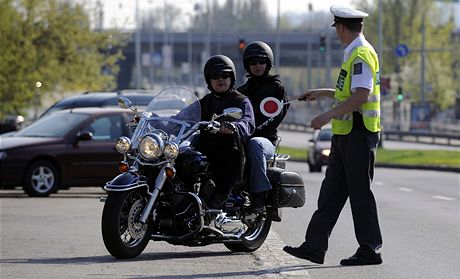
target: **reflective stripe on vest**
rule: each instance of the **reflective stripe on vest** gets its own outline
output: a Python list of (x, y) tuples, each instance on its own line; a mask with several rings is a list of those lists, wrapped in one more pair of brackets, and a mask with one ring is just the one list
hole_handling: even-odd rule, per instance
[[(336, 85), (335, 96), (335, 105), (344, 101), (351, 96), (351, 78), (353, 62), (356, 58), (360, 58), (366, 63), (367, 63), (373, 74), (374, 84), (372, 93), (369, 94), (368, 99), (358, 110), (363, 116), (363, 121), (366, 128), (370, 131), (375, 132), (380, 131), (380, 88), (379, 65), (377, 55), (373, 49), (365, 46), (361, 46), (354, 49), (348, 60), (343, 63), (341, 69)], [(332, 119), (332, 130), (334, 134), (345, 135), (351, 131), (353, 124), (353, 120), (352, 113), (348, 113)]]

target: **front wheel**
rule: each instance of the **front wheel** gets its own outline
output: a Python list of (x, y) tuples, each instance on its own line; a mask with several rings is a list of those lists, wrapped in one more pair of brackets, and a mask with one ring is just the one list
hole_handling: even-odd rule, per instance
[(124, 259), (133, 258), (139, 255), (145, 248), (149, 242), (152, 229), (151, 225), (141, 223), (139, 219), (147, 203), (147, 195), (140, 189), (123, 192), (110, 192), (105, 202), (102, 217), (101, 230), (102, 228), (102, 235), (105, 246), (111, 255), (119, 259)]
[(265, 215), (266, 216), (259, 216), (254, 223), (248, 230), (248, 231), (240, 237), (242, 242), (238, 243), (223, 243), (230, 251), (235, 252), (252, 252), (256, 250), (262, 246), (270, 230), (271, 226), (271, 219)]
[(308, 161), (309, 171), (313, 173), (314, 172), (321, 172), (322, 170), (322, 166), (319, 162), (319, 164), (313, 164), (309, 162)]

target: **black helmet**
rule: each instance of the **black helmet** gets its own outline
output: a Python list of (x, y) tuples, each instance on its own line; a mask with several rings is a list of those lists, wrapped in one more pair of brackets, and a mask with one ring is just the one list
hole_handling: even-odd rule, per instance
[(249, 72), (249, 60), (252, 58), (266, 58), (267, 60), (267, 68), (266, 72), (268, 72), (271, 68), (273, 66), (273, 62), (274, 58), (273, 52), (269, 46), (269, 45), (261, 41), (256, 41), (249, 43), (244, 50), (243, 55), (243, 60), (245, 69)]
[(230, 58), (224, 55), (216, 55), (211, 57), (207, 60), (207, 61), (204, 66), (204, 77), (209, 87), (210, 85), (210, 76), (217, 73), (222, 72), (228, 72), (232, 73), (232, 82), (231, 87), (233, 87), (235, 81), (236, 73), (235, 67), (234, 64)]

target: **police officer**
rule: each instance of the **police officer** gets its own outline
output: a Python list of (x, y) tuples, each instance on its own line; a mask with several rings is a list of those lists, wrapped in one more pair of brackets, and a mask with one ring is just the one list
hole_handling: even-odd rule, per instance
[(280, 103), (288, 101), (284, 87), (280, 80), (278, 75), (271, 75), (269, 72), (273, 65), (274, 56), (270, 47), (265, 43), (261, 41), (255, 41), (248, 44), (244, 50), (243, 55), (243, 62), (248, 78), (247, 82), (238, 88), (238, 91), (247, 96), (251, 102), (254, 110), (256, 129), (248, 142), (246, 147), (249, 172), (249, 179), (251, 195), (251, 208), (253, 212), (260, 213), (264, 211), (264, 202), (271, 185), (266, 175), (266, 170), (267, 166), (266, 161), (274, 155), (277, 138), (277, 128), (285, 116), (287, 111), (287, 106), (283, 106), (277, 111), (261, 112), (261, 104), (263, 108), (264, 101), (276, 98)]
[(354, 9), (332, 6), (330, 10), (334, 16), (333, 26), (340, 41), (346, 46), (342, 65), (335, 89), (317, 89), (309, 90), (298, 98), (302, 100), (314, 100), (320, 96), (327, 96), (336, 99), (333, 108), (319, 115), (311, 121), (311, 126), (315, 129), (319, 129), (331, 120), (333, 133), (331, 150), (327, 170), (321, 188), (318, 201), (318, 209), (314, 212), (307, 229), (304, 243), (299, 247), (286, 246), (283, 250), (292, 255), (316, 263), (322, 264), (328, 247), (328, 238), (348, 197), (349, 198), (352, 212), (355, 234), (359, 246), (355, 254), (349, 258), (341, 260), (340, 264), (344, 266), (381, 264), (382, 260), (379, 250), (382, 245), (382, 239), (378, 219), (376, 203), (370, 187), (374, 173), (375, 152), (379, 138), (380, 124), (380, 105), (379, 64), (377, 54), (373, 48), (366, 40), (362, 32), (363, 20), (368, 14)]
[(223, 55), (216, 55), (209, 58), (205, 64), (204, 69), (204, 76), (210, 93), (206, 95), (200, 100), (201, 110), (201, 121), (210, 121), (214, 114), (218, 115), (222, 114), (224, 109), (232, 107), (240, 108), (243, 113), (241, 119), (237, 120), (222, 120), (219, 132), (215, 134), (202, 131), (199, 137), (199, 145), (198, 149), (208, 157), (212, 170), (211, 169), (213, 179), (216, 184), (216, 191), (208, 202), (208, 206), (212, 208), (220, 208), (225, 202), (233, 187), (241, 183), (244, 167), (244, 145), (253, 132), (255, 127), (254, 116), (252, 106), (248, 98), (240, 93), (234, 88), (236, 73), (234, 64), (231, 59)]

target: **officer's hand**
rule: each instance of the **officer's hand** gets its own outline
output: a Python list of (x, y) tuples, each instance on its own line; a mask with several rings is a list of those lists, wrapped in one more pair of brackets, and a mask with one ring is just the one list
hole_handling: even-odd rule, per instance
[(318, 98), (319, 91), (315, 89), (312, 89), (307, 91), (297, 98), (299, 100), (305, 100), (307, 101), (316, 100), (317, 96)]
[(324, 113), (323, 113), (314, 118), (311, 123), (311, 127), (316, 130), (321, 129), (321, 127), (328, 123), (331, 119), (330, 113), (326, 112)]
[(236, 130), (236, 128), (234, 124), (230, 122), (226, 121), (225, 121), (223, 122), (222, 122), (220, 127), (219, 132), (225, 134), (233, 134)]

